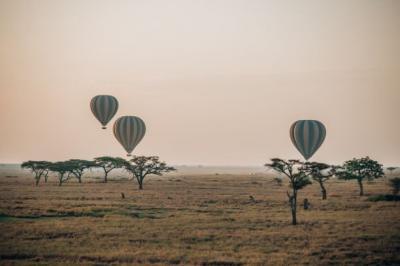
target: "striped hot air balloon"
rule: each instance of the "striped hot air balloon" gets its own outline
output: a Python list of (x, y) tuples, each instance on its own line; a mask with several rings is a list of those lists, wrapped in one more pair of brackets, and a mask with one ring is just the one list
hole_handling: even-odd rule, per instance
[(123, 116), (118, 118), (114, 124), (113, 132), (115, 136), (118, 141), (124, 148), (128, 154), (126, 155), (131, 157), (131, 153), (141, 140), (144, 136), (146, 131), (146, 127), (144, 122), (141, 118), (134, 116)]
[(103, 129), (106, 129), (106, 126), (111, 119), (113, 118), (117, 111), (119, 105), (117, 100), (114, 96), (108, 95), (100, 95), (93, 97), (90, 104), (91, 110), (94, 115), (101, 124)]
[(315, 120), (301, 120), (294, 122), (290, 129), (290, 136), (292, 141), (294, 145), (297, 149), (303, 156), (307, 160), (311, 158), (314, 154), (320, 147), (324, 141), (326, 136), (326, 129), (324, 125), (320, 122)]

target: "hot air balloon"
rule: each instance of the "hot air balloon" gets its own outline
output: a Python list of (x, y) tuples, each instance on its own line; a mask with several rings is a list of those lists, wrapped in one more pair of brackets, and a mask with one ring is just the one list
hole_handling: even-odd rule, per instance
[(290, 129), (290, 136), (292, 141), (294, 145), (297, 149), (303, 156), (307, 160), (312, 157), (314, 153), (318, 150), (324, 141), (326, 136), (326, 129), (324, 125), (320, 122), (315, 120), (301, 120), (294, 122)]
[(127, 156), (131, 156), (131, 153), (141, 140), (144, 136), (146, 131), (146, 127), (144, 122), (141, 118), (134, 116), (122, 116), (115, 121), (113, 131), (116, 138), (128, 153)]
[(116, 113), (118, 109), (118, 103), (117, 99), (113, 96), (109, 95), (99, 95), (94, 97), (93, 97), (90, 104), (91, 110), (94, 115), (101, 124), (103, 129), (106, 129), (106, 126), (111, 119), (113, 118)]

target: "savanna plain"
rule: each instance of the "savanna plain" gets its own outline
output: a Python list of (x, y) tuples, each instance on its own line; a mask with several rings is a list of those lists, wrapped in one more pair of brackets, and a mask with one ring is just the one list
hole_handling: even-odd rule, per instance
[[(129, 179), (127, 174), (115, 173), (108, 183), (102, 183), (101, 173), (92, 173), (80, 184), (73, 179), (59, 187), (55, 177), (49, 177), (49, 181), (36, 187), (30, 174), (15, 167), (0, 170), (0, 265), (114, 265), (118, 264), (133, 265), (355, 265), (400, 265), (400, 202), (369, 201), (368, 196), (391, 193), (385, 177), (364, 184), (365, 197), (358, 196), (358, 186), (356, 182), (333, 179), (327, 182), (328, 200), (321, 200), (319, 186), (315, 183), (299, 192), (298, 226), (291, 225), (290, 209), (286, 193), (289, 183), (284, 179), (281, 185), (268, 172), (250, 173), (178, 172), (159, 177), (150, 177), (145, 180), (144, 190), (139, 191), (135, 181)], [(302, 209), (302, 202), (306, 198), (312, 203), (308, 210)]]

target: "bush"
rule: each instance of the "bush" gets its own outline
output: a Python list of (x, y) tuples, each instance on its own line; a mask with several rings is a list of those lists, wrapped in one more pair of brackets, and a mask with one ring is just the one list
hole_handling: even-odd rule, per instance
[(393, 195), (397, 195), (399, 193), (400, 189), (400, 177), (396, 177), (394, 178), (389, 181), (391, 183), (389, 183), (393, 190)]
[(400, 201), (400, 195), (382, 194), (378, 195), (370, 196), (368, 199), (368, 200), (373, 202), (384, 201)]

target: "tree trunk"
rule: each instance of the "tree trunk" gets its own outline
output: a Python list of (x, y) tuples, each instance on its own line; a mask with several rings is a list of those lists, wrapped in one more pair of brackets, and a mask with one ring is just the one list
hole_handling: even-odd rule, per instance
[(107, 180), (108, 172), (105, 171), (104, 182), (105, 183), (107, 183)]
[(82, 181), (81, 176), (78, 176), (78, 182), (81, 183), (82, 183)]
[(293, 193), (291, 196), (288, 192), (287, 194), (289, 198), (290, 208), (291, 206), (292, 221), (292, 225), (296, 225), (297, 223), (296, 210), (297, 212), (297, 194), (294, 189), (293, 192)]
[(358, 195), (363, 196), (364, 194), (362, 179), (358, 179), (358, 183), (360, 188), (360, 194)]
[(139, 186), (139, 190), (143, 190), (143, 183), (144, 177), (140, 176), (136, 176), (137, 181)]
[(63, 185), (62, 184), (62, 181), (63, 177), (62, 174), (59, 179), (59, 186)]
[(35, 185), (38, 186), (39, 185), (40, 177), (35, 177)]
[(297, 225), (297, 192), (294, 192), (293, 198), (292, 209), (292, 223), (293, 225)]
[[(296, 209), (295, 205), (293, 204), (295, 203), (292, 203), (291, 209), (292, 219), (292, 225), (297, 225)], [(294, 202), (295, 201), (293, 198), (293, 202)]]
[(48, 173), (46, 173), (44, 179), (45, 177), (45, 183), (47, 183), (48, 179)]
[(138, 179), (139, 186), (139, 190), (143, 190), (143, 178), (142, 177)]
[(327, 199), (327, 192), (322, 181), (319, 181), (319, 184), (321, 189), (322, 199), (325, 200)]
[(325, 187), (322, 191), (322, 199), (325, 200), (327, 199), (327, 193)]

